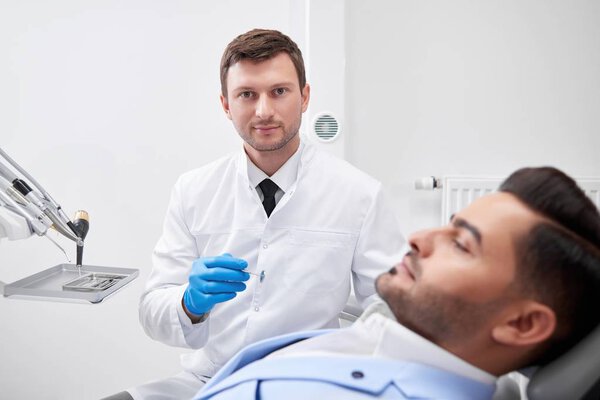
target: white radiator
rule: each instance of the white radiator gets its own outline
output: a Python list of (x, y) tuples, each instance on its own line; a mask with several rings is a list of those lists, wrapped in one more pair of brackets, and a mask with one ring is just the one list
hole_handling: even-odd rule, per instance
[[(417, 188), (428, 189), (441, 187), (442, 191), (442, 200), (441, 225), (447, 224), (452, 215), (464, 208), (474, 200), (482, 196), (496, 191), (498, 187), (504, 178), (500, 177), (478, 176), (448, 176), (440, 179), (432, 178), (423, 178), (415, 183)], [(576, 180), (579, 185), (598, 208), (600, 209), (600, 178), (578, 178)], [(431, 184), (426, 184), (429, 180)]]
[(496, 191), (503, 179), (499, 177), (449, 177), (443, 177), (441, 182), (442, 186), (442, 202), (441, 225), (444, 225), (448, 223), (452, 215), (456, 213), (478, 198)]

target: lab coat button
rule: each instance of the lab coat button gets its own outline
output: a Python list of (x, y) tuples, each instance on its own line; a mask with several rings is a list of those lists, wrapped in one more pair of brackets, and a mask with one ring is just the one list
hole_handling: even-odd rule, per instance
[(268, 248), (268, 244), (263, 244), (262, 248), (263, 246), (263, 249), (267, 249)]
[(259, 311), (259, 307), (255, 307), (254, 310), (254, 311), (258, 312)]
[(356, 379), (362, 379), (364, 377), (364, 373), (361, 371), (353, 371), (351, 374), (352, 377)]

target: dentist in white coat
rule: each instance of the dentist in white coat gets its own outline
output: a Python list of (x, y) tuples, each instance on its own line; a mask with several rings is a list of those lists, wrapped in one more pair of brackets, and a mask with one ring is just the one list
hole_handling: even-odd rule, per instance
[[(164, 223), (164, 231), (153, 253), (153, 268), (139, 306), (140, 321), (149, 336), (166, 344), (195, 349), (182, 357), (183, 373), (127, 390), (135, 399), (192, 397), (237, 351), (247, 345), (269, 337), (301, 330), (339, 327), (338, 315), (347, 302), (352, 281), (357, 299), (364, 308), (375, 299), (374, 279), (401, 259), (404, 243), (395, 217), (383, 200), (381, 184), (344, 161), (329, 155), (302, 141), (298, 135), (302, 114), (309, 104), (310, 88), (306, 81), (302, 53), (290, 38), (277, 31), (256, 29), (236, 37), (225, 50), (221, 63), (222, 107), (244, 142), (241, 151), (184, 174), (175, 184)], [(244, 272), (264, 273), (264, 279)]]

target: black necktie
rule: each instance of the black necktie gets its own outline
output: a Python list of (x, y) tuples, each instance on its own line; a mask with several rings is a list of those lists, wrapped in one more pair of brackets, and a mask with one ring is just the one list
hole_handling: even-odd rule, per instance
[(269, 179), (265, 179), (258, 185), (263, 193), (264, 198), (262, 203), (268, 217), (270, 215), (275, 207), (276, 203), (275, 198), (275, 194), (279, 188), (274, 182)]

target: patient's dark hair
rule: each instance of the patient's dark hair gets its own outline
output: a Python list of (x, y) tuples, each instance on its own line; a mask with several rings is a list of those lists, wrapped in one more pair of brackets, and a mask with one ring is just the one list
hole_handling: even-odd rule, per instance
[(557, 318), (557, 329), (545, 346), (535, 363), (544, 364), (555, 358), (580, 340), (600, 323), (600, 313), (597, 308), (600, 303), (600, 215), (595, 205), (577, 185), (575, 181), (558, 169), (550, 167), (520, 169), (507, 178), (501, 185), (499, 190), (513, 194), (534, 211), (543, 216), (545, 220), (535, 225), (528, 234), (517, 243), (517, 278), (519, 287), (555, 311)]
[(229, 68), (233, 65), (242, 60), (247, 59), (257, 62), (264, 61), (274, 57), (282, 52), (287, 53), (293, 62), (298, 77), (300, 90), (304, 88), (306, 84), (305, 68), (302, 54), (296, 43), (286, 35), (276, 30), (258, 29), (253, 29), (235, 38), (226, 48), (222, 57), (220, 67), (220, 75), (222, 95), (227, 98), (227, 76)]

